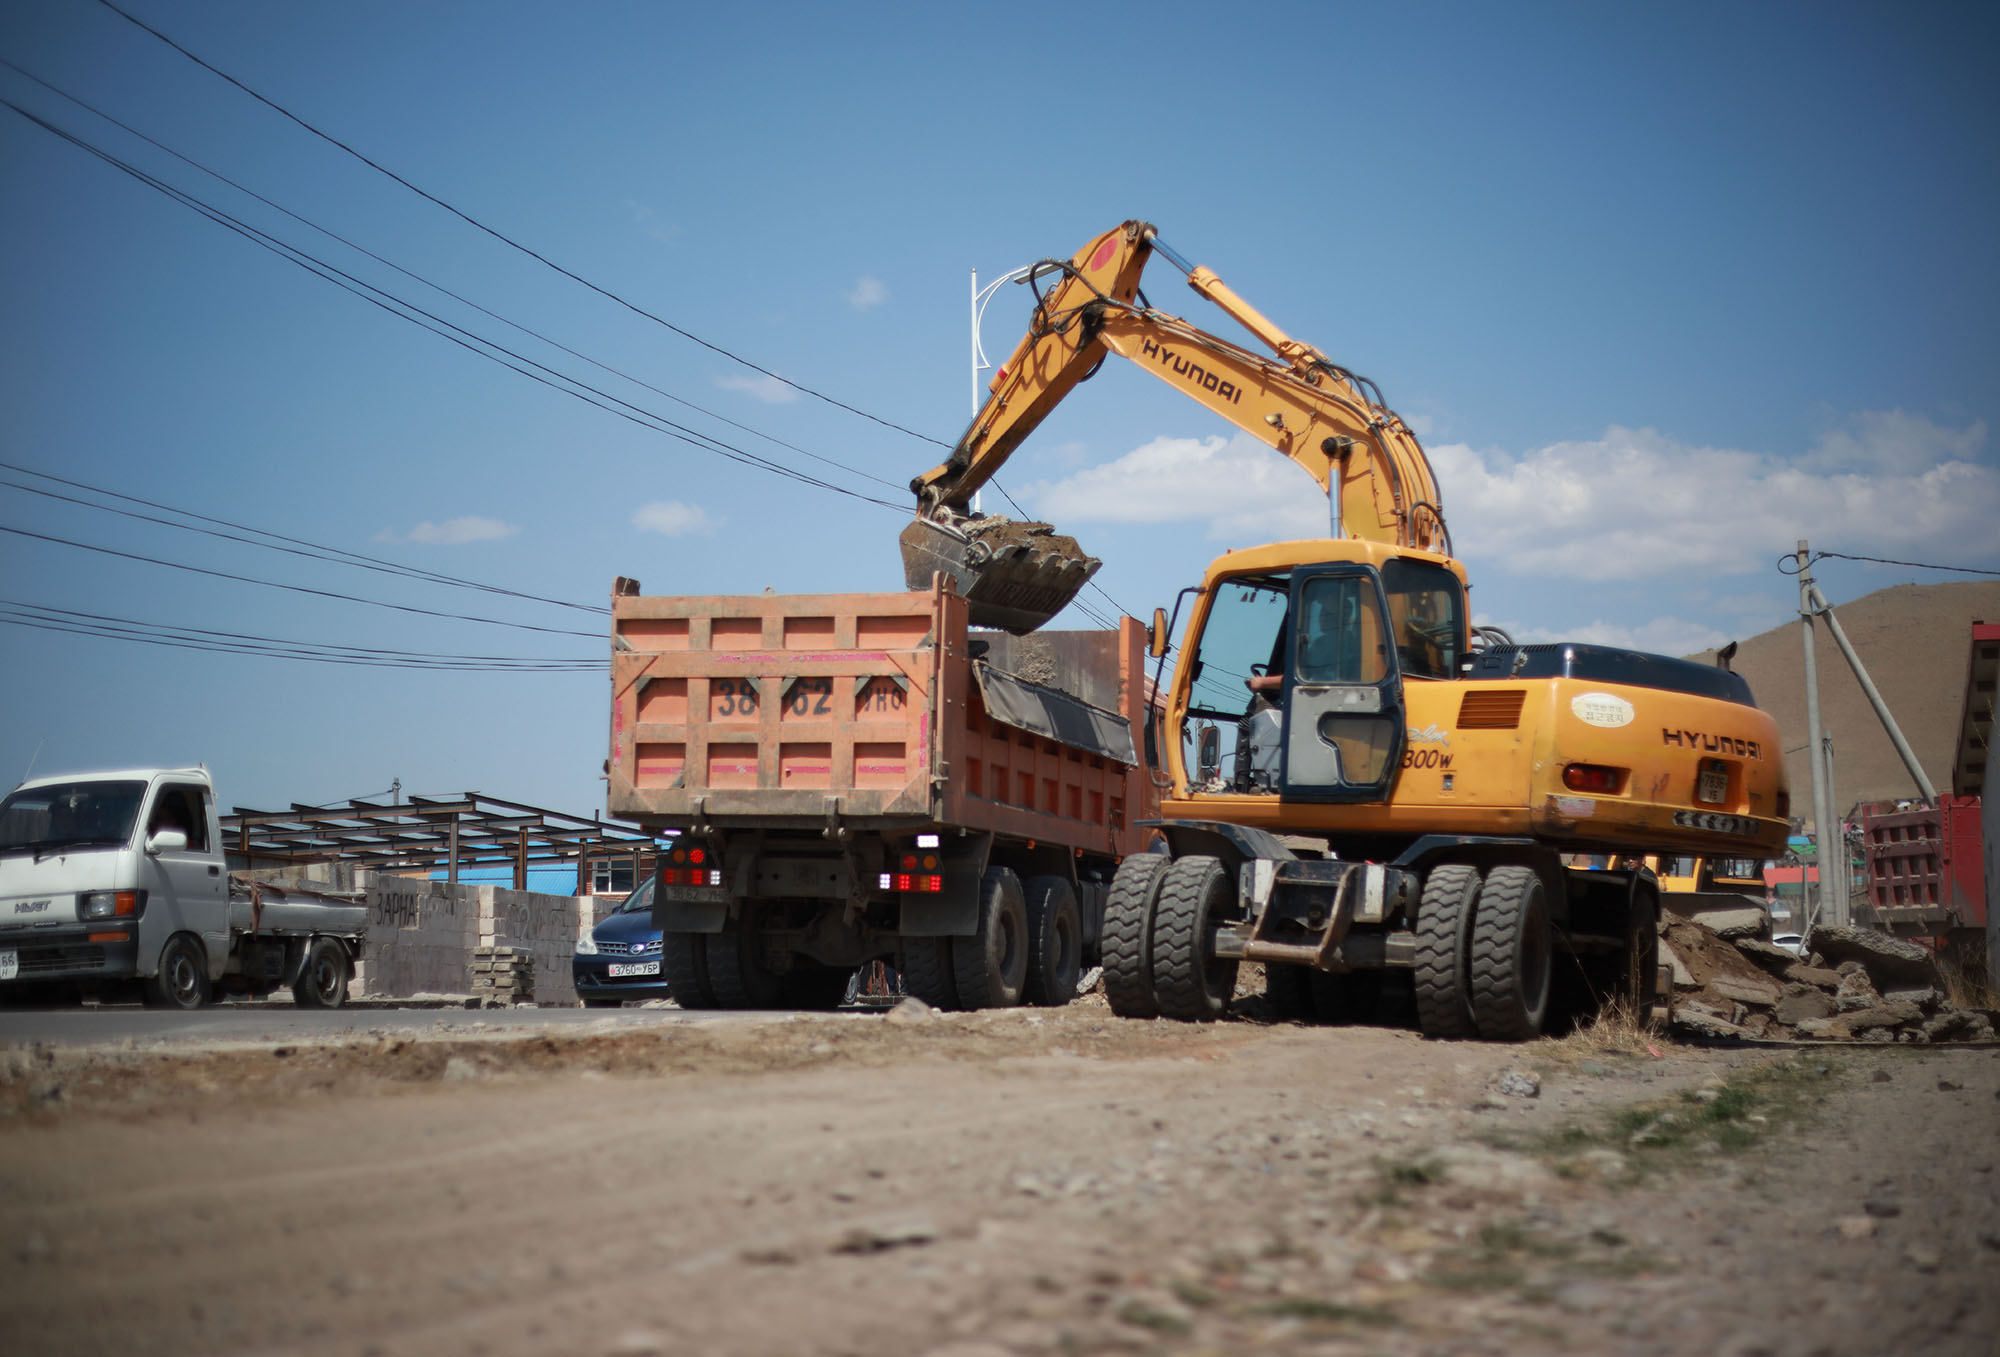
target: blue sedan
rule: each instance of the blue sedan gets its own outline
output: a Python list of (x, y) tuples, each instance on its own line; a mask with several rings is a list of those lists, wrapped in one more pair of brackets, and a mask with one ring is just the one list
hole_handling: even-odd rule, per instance
[(662, 971), (662, 934), (652, 921), (651, 902), (655, 879), (650, 876), (606, 918), (596, 925), (588, 937), (580, 940), (572, 962), (573, 983), (585, 1007), (615, 1007), (628, 1000), (666, 999), (671, 995)]

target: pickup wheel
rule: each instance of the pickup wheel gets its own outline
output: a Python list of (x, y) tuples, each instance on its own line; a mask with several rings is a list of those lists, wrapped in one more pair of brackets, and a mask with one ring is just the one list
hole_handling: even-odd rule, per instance
[(338, 1009), (347, 999), (349, 976), (349, 959), (345, 948), (335, 939), (321, 937), (310, 942), (293, 987), (295, 1002), (302, 1008)]
[(1163, 854), (1143, 853), (1127, 857), (1116, 870), (1105, 908), (1101, 948), (1105, 996), (1112, 1011), (1122, 1017), (1149, 1018), (1158, 1016), (1160, 1011), (1154, 991), (1151, 949), (1154, 906), (1164, 877), (1174, 863)]
[(988, 868), (981, 882), (977, 930), (973, 936), (950, 938), (952, 972), (960, 1005), (967, 1009), (1015, 1007), (1021, 1003), (1029, 967), (1028, 922), (1024, 893), (1018, 877), (1010, 868)]
[(1074, 891), (1065, 879), (1055, 876), (1040, 876), (1029, 880), (1026, 897), (1029, 949), (1025, 996), (1030, 1003), (1042, 1006), (1061, 1006), (1076, 996), (1081, 970), (1082, 946), (1082, 921)]
[(210, 986), (202, 947), (192, 935), (183, 933), (171, 937), (161, 952), (157, 972), (143, 982), (142, 992), (144, 1003), (150, 1007), (195, 1010), (206, 1004), (210, 995)]
[(682, 1010), (704, 1010), (717, 1008), (717, 1002), (708, 985), (706, 955), (708, 939), (706, 935), (665, 931), (662, 940), (662, 970), (672, 999)]
[(1234, 905), (1234, 884), (1220, 861), (1212, 856), (1195, 855), (1175, 861), (1161, 882), (1154, 908), (1152, 944), (1154, 994), (1162, 1016), (1189, 1021), (1212, 1021), (1223, 1015), (1233, 997), (1238, 963), (1214, 955), (1214, 931)]
[(1540, 1034), (1547, 1015), (1553, 967), (1553, 940), (1546, 892), (1539, 873), (1527, 866), (1503, 865), (1489, 871), (1481, 887), (1472, 929), (1469, 968), (1472, 1010), (1480, 1035), (1488, 1040), (1523, 1041)]
[(1463, 1039), (1478, 1035), (1470, 1000), (1468, 935), (1480, 894), (1480, 875), (1476, 867), (1462, 864), (1448, 864), (1434, 868), (1426, 877), (1417, 912), (1414, 978), (1419, 1027), (1428, 1038)]

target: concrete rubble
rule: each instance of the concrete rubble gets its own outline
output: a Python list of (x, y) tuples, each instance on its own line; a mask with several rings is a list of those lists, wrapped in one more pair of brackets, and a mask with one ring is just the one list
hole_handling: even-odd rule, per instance
[(1675, 992), (1672, 1019), (1676, 1027), (1698, 1036), (1764, 1040), (1813, 1040), (1919, 1044), (1994, 1040), (2000, 1014), (1992, 1010), (1955, 1006), (1947, 996), (1948, 986), (1931, 954), (1919, 945), (1862, 927), (1821, 925), (1811, 931), (1803, 958), (1768, 941), (1768, 923), (1748, 931), (1732, 910), (1727, 933), (1711, 926), (1714, 917), (1688, 918), (1673, 913), (1671, 900), (1661, 920), (1661, 960), (1671, 968)]

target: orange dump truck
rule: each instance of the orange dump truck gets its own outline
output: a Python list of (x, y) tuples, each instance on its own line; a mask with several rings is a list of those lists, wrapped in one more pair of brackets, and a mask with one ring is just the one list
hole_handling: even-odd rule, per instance
[(941, 1008), (1065, 1003), (1097, 953), (1107, 887), (1122, 856), (1146, 847), (1158, 796), (1148, 755), (1144, 628), (1127, 618), (1114, 630), (1012, 634), (969, 630), (966, 603), (940, 578), (927, 593), (642, 597), (637, 582), (620, 579), (614, 593), (609, 813), (654, 831), (678, 831), (654, 888), (665, 978), (682, 1008), (836, 1006), (855, 967), (880, 959), (898, 968), (906, 990)]

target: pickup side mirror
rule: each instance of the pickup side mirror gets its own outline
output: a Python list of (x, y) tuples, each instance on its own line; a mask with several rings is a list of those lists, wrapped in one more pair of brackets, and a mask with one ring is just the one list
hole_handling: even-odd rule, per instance
[(181, 852), (188, 848), (188, 836), (183, 830), (172, 828), (163, 828), (150, 835), (145, 844), (144, 850), (148, 855), (157, 856), (164, 853)]
[(1156, 608), (1153, 613), (1152, 623), (1149, 629), (1149, 653), (1154, 658), (1163, 658), (1167, 652), (1169, 641), (1168, 630), (1169, 624), (1166, 612), (1163, 608)]

